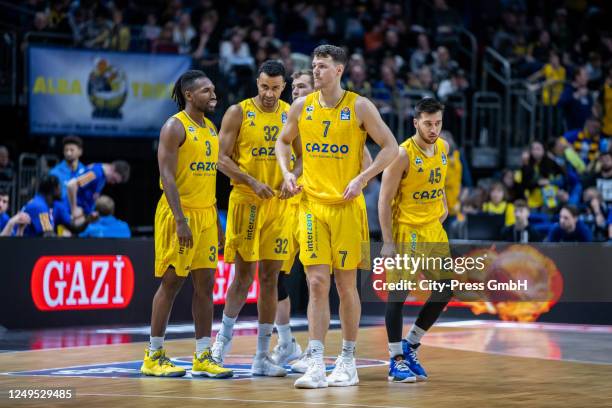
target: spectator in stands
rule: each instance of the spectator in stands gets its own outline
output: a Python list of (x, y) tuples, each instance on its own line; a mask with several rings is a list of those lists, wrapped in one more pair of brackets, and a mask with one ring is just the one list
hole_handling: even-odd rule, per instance
[(231, 71), (237, 67), (247, 67), (252, 69), (254, 65), (254, 60), (251, 54), (248, 46), (244, 40), (244, 34), (242, 30), (235, 28), (229, 40), (221, 42), (220, 51), (220, 56), (222, 69), (226, 73), (231, 73)]
[(192, 54), (193, 58), (199, 61), (211, 60), (213, 54), (212, 49), (212, 37), (215, 30), (216, 23), (214, 19), (204, 16), (200, 24), (199, 31), (199, 35), (192, 40), (192, 49), (194, 50)]
[(566, 132), (563, 136), (564, 138), (573, 148), (583, 161), (587, 167), (591, 167), (593, 163), (601, 153), (608, 151), (611, 147), (610, 138), (601, 135), (601, 125), (599, 120), (595, 117), (590, 117), (587, 120), (583, 129), (577, 129)]
[(153, 42), (152, 49), (152, 53), (165, 53), (174, 54), (178, 53), (178, 47), (176, 43), (174, 43), (173, 37), (174, 27), (174, 23), (171, 21), (169, 21), (164, 24), (164, 26), (158, 39)]
[(557, 194), (559, 189), (559, 184), (562, 180), (562, 170), (554, 160), (547, 156), (543, 144), (537, 141), (531, 143), (527, 161), (521, 168), (520, 174), (521, 186), (527, 199), (528, 204), (530, 208), (537, 209), (541, 208), (545, 211), (550, 211), (555, 210), (558, 206)]
[(505, 219), (505, 225), (508, 226), (515, 224), (514, 207), (512, 203), (507, 201), (507, 197), (504, 185), (500, 182), (493, 182), (489, 190), (488, 199), (483, 205), (482, 210), (484, 213), (493, 214), (504, 215)]
[(423, 66), (430, 65), (433, 61), (432, 53), (429, 41), (429, 39), (425, 33), (420, 33), (417, 37), (417, 47), (412, 53), (410, 60), (410, 71), (415, 74), (419, 72), (419, 71)]
[(547, 242), (592, 242), (592, 233), (584, 223), (579, 220), (579, 211), (575, 206), (569, 205), (563, 205), (559, 214), (559, 222), (553, 226), (546, 239)]
[(9, 191), (5, 190), (0, 190), (0, 231), (2, 231), (8, 222), (10, 218), (8, 213), (10, 197)]
[(607, 70), (607, 75), (604, 83), (600, 90), (598, 99), (594, 110), (596, 114), (602, 121), (602, 133), (608, 137), (612, 137), (612, 63), (610, 63)]
[(607, 152), (601, 154), (598, 160), (599, 170), (585, 177), (583, 184), (584, 188), (593, 187), (597, 188), (597, 189), (601, 195), (604, 202), (608, 207), (612, 208), (612, 151), (608, 150)]
[(147, 16), (147, 22), (142, 28), (141, 34), (144, 39), (148, 41), (150, 46), (160, 37), (162, 29), (158, 24), (157, 17), (154, 13), (149, 13)]
[(111, 163), (94, 163), (79, 171), (77, 177), (70, 180), (67, 186), (67, 191), (70, 204), (70, 211), (74, 222), (83, 215), (87, 215), (94, 211), (95, 201), (106, 184), (114, 184), (125, 183), (129, 180), (130, 172), (130, 167), (128, 163), (122, 160), (118, 160)]
[(441, 137), (449, 143), (448, 162), (445, 189), (445, 194), (447, 202), (448, 216), (444, 224), (447, 225), (451, 225), (460, 211), (460, 197), (462, 194), (462, 186), (463, 164), (461, 160), (461, 156), (453, 137), (451, 133), (447, 131), (441, 131)]
[(372, 87), (369, 81), (367, 81), (366, 74), (365, 66), (360, 64), (355, 64), (351, 66), (349, 73), (349, 77), (346, 83), (346, 89), (357, 93), (362, 96), (370, 98), (372, 94)]
[[(526, 59), (529, 64), (534, 67), (537, 67), (536, 70), (541, 68), (544, 63), (549, 59), (550, 53), (552, 49), (550, 34), (547, 30), (542, 30), (536, 42), (529, 45), (527, 52), (527, 57)], [(534, 70), (531, 70), (532, 73)]]
[(13, 181), (15, 176), (14, 167), (13, 163), (11, 162), (8, 148), (6, 146), (0, 145), (0, 181), (9, 181), (7, 182)]
[[(59, 181), (55, 176), (50, 175), (41, 178), (36, 195), (25, 205), (21, 212), (27, 214), (27, 222), (23, 231), (23, 236), (29, 237), (32, 236), (54, 236), (54, 221), (52, 208), (54, 201), (60, 198), (61, 191)], [(20, 235), (19, 229), (15, 235)]]
[(542, 241), (542, 236), (534, 227), (529, 224), (530, 209), (525, 200), (520, 199), (514, 202), (514, 215), (515, 221), (512, 225), (506, 226), (502, 229), (501, 236), (501, 240), (509, 242), (525, 243), (532, 242), (538, 242)]
[(456, 61), (452, 60), (449, 51), (447, 47), (443, 46), (439, 46), (435, 54), (435, 61), (432, 67), (432, 71), (435, 82), (439, 83), (443, 80), (450, 78), (451, 72), (455, 69), (459, 67)]
[(426, 66), (421, 67), (417, 74), (408, 73), (408, 87), (412, 89), (426, 92), (431, 93), (431, 97), (433, 97), (437, 89), (438, 84), (434, 83), (432, 71), (430, 67), (425, 65)]
[(129, 27), (123, 23), (123, 12), (118, 9), (114, 9), (112, 15), (113, 21), (110, 36), (110, 48), (114, 50), (123, 51), (128, 51), (130, 47), (131, 37), (131, 33)]
[(81, 40), (81, 45), (87, 48), (100, 49), (107, 49), (110, 44), (112, 25), (108, 18), (108, 14), (107, 10), (100, 6), (94, 13), (93, 18), (85, 21), (78, 29)]
[(80, 237), (101, 238), (131, 238), (131, 233), (128, 224), (114, 217), (115, 204), (112, 198), (102, 194), (95, 202), (95, 210), (99, 215), (100, 218), (96, 221), (89, 224), (85, 230), (79, 235)]
[(69, 180), (77, 176), (79, 171), (85, 168), (85, 165), (80, 161), (83, 151), (83, 143), (81, 137), (70, 135), (62, 139), (64, 160), (59, 163), (49, 171), (49, 174), (56, 176), (60, 182), (62, 199), (67, 201), (66, 186)]
[(591, 231), (594, 241), (605, 241), (608, 237), (607, 215), (610, 210), (603, 200), (600, 192), (594, 187), (586, 188), (583, 194), (583, 201), (582, 205), (583, 213), (580, 218)]
[[(381, 111), (381, 113), (388, 113), (387, 111), (392, 110), (395, 105), (395, 100), (398, 95), (397, 94), (403, 90), (403, 83), (397, 79), (394, 71), (390, 66), (384, 65), (381, 68), (381, 79), (375, 83), (372, 89), (373, 98)], [(386, 112), (382, 112), (383, 109)]]
[(547, 106), (556, 106), (559, 100), (564, 87), (564, 82), (566, 78), (566, 69), (561, 65), (561, 61), (558, 52), (553, 50), (549, 54), (548, 63), (541, 69), (536, 72), (528, 78), (528, 82), (533, 82), (542, 78), (545, 80), (541, 83), (535, 84), (531, 84), (529, 89), (533, 91), (542, 88), (542, 103)]
[(174, 27), (173, 36), (173, 40), (176, 45), (177, 43), (179, 54), (188, 54), (191, 50), (191, 43), (194, 37), (196, 37), (196, 32), (191, 23), (191, 17), (189, 13), (183, 13), (180, 17), (178, 24)]
[(508, 201), (513, 202), (517, 199), (522, 198), (523, 194), (521, 190), (521, 186), (517, 182), (515, 178), (515, 171), (511, 169), (504, 169), (501, 173), (501, 181), (504, 186), (508, 199)]
[(559, 100), (558, 106), (563, 109), (567, 130), (582, 129), (587, 119), (591, 117), (594, 100), (588, 88), (588, 76), (586, 67), (578, 67), (574, 73), (574, 78), (572, 84), (567, 84)]
[(441, 101), (446, 102), (447, 98), (452, 95), (456, 93), (460, 93), (464, 92), (468, 89), (469, 85), (464, 70), (459, 68), (455, 68), (452, 72), (450, 78), (442, 81), (440, 83), (437, 91), (438, 97)]

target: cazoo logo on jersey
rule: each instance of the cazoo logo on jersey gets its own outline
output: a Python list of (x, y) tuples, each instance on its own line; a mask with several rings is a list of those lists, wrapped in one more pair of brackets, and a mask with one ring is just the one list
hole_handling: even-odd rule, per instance
[(109, 309), (124, 308), (128, 306), (132, 297), (134, 286), (134, 270), (130, 259), (124, 255), (80, 255), (78, 256), (44, 256), (39, 258), (33, 267), (31, 282), (31, 290), (32, 298), (37, 308), (42, 311), (79, 310), (88, 309)]

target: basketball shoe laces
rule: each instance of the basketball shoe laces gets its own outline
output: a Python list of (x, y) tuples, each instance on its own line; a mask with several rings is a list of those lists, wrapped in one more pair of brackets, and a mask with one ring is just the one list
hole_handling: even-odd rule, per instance
[(406, 363), (406, 361), (402, 359), (396, 362), (396, 366), (395, 366), (398, 371), (410, 371), (409, 367)]
[(409, 354), (412, 360), (416, 363), (420, 365), (420, 363), (417, 354), (416, 349), (412, 347), (409, 347), (410, 351), (409, 350)]
[(165, 352), (162, 352), (158, 359), (158, 363), (161, 367), (166, 366), (175, 367), (175, 365), (167, 356), (166, 358)]

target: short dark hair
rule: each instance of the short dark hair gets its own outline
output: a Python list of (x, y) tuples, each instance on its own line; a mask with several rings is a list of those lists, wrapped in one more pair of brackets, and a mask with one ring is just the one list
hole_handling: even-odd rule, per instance
[(82, 149), (83, 145), (83, 142), (81, 138), (77, 136), (71, 135), (67, 136), (62, 139), (62, 144), (64, 147), (69, 144), (73, 144), (77, 146)]
[(428, 97), (422, 99), (416, 104), (414, 109), (415, 111), (415, 118), (419, 118), (422, 113), (426, 113), (431, 114), (444, 111), (445, 106), (434, 98)]
[(576, 218), (578, 217), (580, 213), (579, 209), (575, 206), (570, 204), (565, 204), (561, 207), (560, 211), (561, 210), (565, 209), (571, 213), (574, 218)]
[(324, 44), (316, 47), (313, 52), (313, 57), (329, 57), (337, 64), (346, 65), (348, 61), (348, 56), (344, 49), (340, 47), (328, 44)]
[(52, 175), (46, 175), (39, 181), (38, 186), (38, 193), (45, 195), (54, 195), (57, 188), (59, 188), (59, 180), (56, 176)]
[(186, 102), (184, 92), (192, 87), (195, 81), (200, 78), (207, 78), (206, 74), (200, 70), (188, 70), (179, 77), (175, 83), (171, 94), (172, 98), (175, 102), (180, 110), (185, 110)]
[(125, 183), (129, 180), (130, 174), (130, 166), (126, 161), (122, 160), (117, 160), (112, 162), (112, 164), (114, 167), (115, 171), (121, 175), (122, 181), (124, 183)]
[(294, 72), (291, 76), (294, 80), (299, 78), (300, 77), (305, 75), (309, 77), (311, 85), (312, 86), (314, 86), (314, 80), (313, 71), (309, 69), (302, 69), (304, 70), (299, 70)]
[(10, 195), (9, 190), (8, 190), (5, 188), (0, 188), (0, 196), (8, 196)]
[(258, 77), (262, 72), (271, 77), (276, 77), (280, 76), (284, 79), (286, 75), (285, 67), (283, 63), (277, 60), (265, 60), (261, 65), (258, 70)]

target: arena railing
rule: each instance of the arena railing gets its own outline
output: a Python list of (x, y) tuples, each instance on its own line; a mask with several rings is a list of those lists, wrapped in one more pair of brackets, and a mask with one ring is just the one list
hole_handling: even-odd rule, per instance
[(469, 143), (471, 147), (471, 164), (473, 168), (493, 169), (499, 167), (501, 163), (501, 155), (503, 148), (502, 144), (503, 110), (503, 104), (502, 99), (498, 93), (482, 91), (474, 93), (472, 103), (470, 140)]
[[(483, 69), (481, 85), (481, 90), (486, 93), (488, 90), (499, 91), (502, 96), (502, 106), (503, 112), (501, 116), (502, 132), (504, 139), (510, 138), (511, 128), (511, 85), (512, 83), (510, 62), (491, 47), (487, 47), (483, 59)], [(490, 78), (494, 79), (497, 83), (488, 84)], [(492, 87), (489, 85), (497, 85)]]

